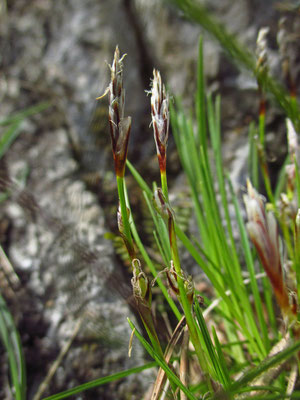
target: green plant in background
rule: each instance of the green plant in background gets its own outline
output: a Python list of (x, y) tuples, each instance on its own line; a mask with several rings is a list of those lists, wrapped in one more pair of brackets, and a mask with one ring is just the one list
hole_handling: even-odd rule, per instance
[[(26, 372), (25, 363), (22, 346), (19, 333), (16, 327), (11, 314), (2, 295), (0, 294), (0, 336), (6, 352), (7, 353), (10, 370), (12, 385), (13, 396), (17, 400), (26, 400)], [(1, 252), (3, 251), (1, 247)]]
[[(284, 111), (287, 117), (291, 119), (297, 131), (299, 131), (300, 126), (299, 105), (296, 98), (293, 85), (289, 87), (289, 94), (285, 88), (276, 81), (265, 69), (257, 68), (257, 64), (256, 59), (250, 51), (240, 44), (236, 37), (232, 34), (218, 21), (207, 11), (204, 5), (192, 0), (168, 0), (169, 3), (173, 4), (180, 10), (186, 18), (202, 26), (212, 37), (216, 39), (227, 53), (231, 61), (235, 63), (238, 67), (248, 71), (258, 79), (263, 84), (264, 90), (273, 96)], [(279, 46), (280, 48), (283, 44), (279, 36)], [(299, 5), (295, 5), (295, 11), (299, 9)]]
[[(17, 139), (21, 132), (21, 126), (25, 119), (31, 116), (44, 110), (49, 107), (49, 103), (40, 103), (38, 104), (16, 113), (8, 117), (4, 118), (0, 120), (0, 127), (1, 131), (0, 136), (0, 160), (5, 154), (13, 143)], [(0, 194), (0, 203), (8, 198), (9, 194), (5, 192)]]

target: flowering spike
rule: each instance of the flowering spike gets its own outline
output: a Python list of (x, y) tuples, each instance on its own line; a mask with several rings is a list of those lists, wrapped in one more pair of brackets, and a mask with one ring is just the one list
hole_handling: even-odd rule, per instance
[(131, 126), (131, 117), (124, 117), (125, 101), (125, 90), (123, 87), (123, 60), (125, 56), (120, 57), (120, 53), (117, 45), (114, 55), (113, 63), (110, 67), (111, 75), (111, 81), (105, 93), (109, 93), (109, 118), (110, 130), (113, 154), (115, 165), (116, 176), (123, 177), (125, 172), (125, 165), (127, 156), (128, 144)]
[(259, 30), (259, 31), (256, 44), (256, 48), (257, 64), (256, 63), (257, 70), (261, 72), (267, 69), (267, 62), (268, 58), (267, 51), (267, 36), (269, 32), (269, 28), (268, 27), (264, 27)]
[[(266, 75), (268, 71), (268, 63), (267, 40), (267, 36), (269, 32), (269, 28), (263, 27), (259, 31), (257, 38), (256, 47), (256, 66), (257, 80), (261, 96), (264, 92), (264, 83)], [(262, 96), (260, 103), (260, 115), (264, 115), (266, 106), (264, 97)]]
[(151, 93), (151, 106), (152, 122), (154, 133), (154, 137), (156, 145), (158, 159), (161, 173), (165, 172), (166, 168), (166, 152), (169, 130), (169, 97), (166, 93), (165, 86), (162, 84), (160, 72), (154, 69), (153, 72), (153, 77)]

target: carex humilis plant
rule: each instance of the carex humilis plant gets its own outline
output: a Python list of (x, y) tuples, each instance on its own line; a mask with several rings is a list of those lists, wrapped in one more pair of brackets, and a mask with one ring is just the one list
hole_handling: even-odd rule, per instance
[[(154, 361), (151, 367), (158, 367), (157, 377), (151, 391), (151, 399), (271, 399), (300, 398), (298, 385), (300, 344), (299, 339), (300, 251), (300, 189), (298, 133), (299, 111), (296, 99), (293, 103), (278, 86), (268, 70), (266, 49), (267, 41), (267, 30), (260, 31), (256, 60), (246, 51), (219, 25), (213, 21), (201, 6), (189, 0), (172, 0), (187, 16), (199, 23), (221, 42), (232, 57), (252, 72), (257, 81), (260, 104), (257, 121), (250, 128), (249, 180), (245, 177), (244, 186), (248, 187), (244, 199), (247, 217), (244, 216), (244, 206), (236, 192), (223, 162), (221, 126), (221, 98), (206, 93), (203, 69), (203, 47), (200, 39), (194, 109), (187, 113), (178, 98), (169, 96), (158, 71), (154, 69), (149, 110), (156, 148), (161, 188), (155, 183), (150, 188), (132, 163), (127, 160), (131, 119), (124, 116), (125, 96), (123, 85), (123, 60), (117, 47), (111, 67), (111, 81), (107, 91), (109, 95), (109, 120), (119, 199), (118, 216), (119, 229), (132, 264), (132, 285), (138, 311), (150, 340), (144, 338), (134, 324), (129, 320), (133, 332)], [(289, 151), (276, 188), (270, 184), (270, 172), (267, 164), (265, 147), (267, 100), (269, 93), (277, 98), (286, 114)], [(196, 233), (192, 236), (181, 228), (173, 209), (167, 177), (167, 146), (171, 128), (182, 169), (186, 179)], [(157, 248), (150, 251), (145, 247), (137, 230), (125, 181), (126, 165), (138, 184), (153, 221), (153, 233)], [(161, 343), (153, 317), (153, 284), (159, 286), (167, 315), (174, 315), (168, 344)], [(205, 296), (200, 292), (195, 276), (190, 276), (183, 262), (187, 253), (199, 269), (201, 279), (209, 283), (211, 295)], [(268, 198), (260, 196), (259, 173), (263, 178), (262, 186)], [(150, 272), (154, 279), (151, 283)]]
[[(135, 334), (160, 368), (152, 392), (152, 399), (158, 399), (169, 391), (172, 398), (194, 399), (197, 392), (209, 398), (247, 398), (247, 394), (274, 393), (269, 382), (277, 377), (273, 371), (275, 366), (280, 377), (275, 392), (286, 393), (286, 386), (278, 384), (288, 377), (287, 360), (295, 354), (300, 347), (297, 314), (297, 295), (291, 293), (285, 281), (281, 244), (287, 236), (281, 237), (276, 220), (280, 215), (275, 198), (269, 186), (271, 206), (266, 210), (264, 201), (248, 180), (248, 194), (244, 196), (248, 218), (247, 224), (242, 217), (241, 206), (222, 163), (220, 132), (220, 101), (218, 96), (214, 102), (211, 96), (205, 98), (202, 59), (202, 43), (200, 40), (196, 110), (198, 126), (194, 133), (192, 121), (187, 118), (178, 98), (171, 104), (159, 71), (154, 69), (150, 93), (151, 124), (155, 140), (161, 189), (155, 184), (151, 190), (131, 163), (127, 160), (128, 167), (142, 189), (146, 203), (153, 218), (155, 229), (154, 234), (163, 262), (159, 270), (142, 244), (136, 229), (124, 178), (129, 131), (120, 132), (116, 129), (130, 124), (121, 124), (117, 116), (125, 113), (116, 110), (120, 102), (124, 108), (124, 94), (119, 89), (119, 96), (110, 94), (109, 115), (117, 180), (122, 178), (122, 185), (118, 185), (120, 204), (118, 214), (119, 228), (133, 265), (133, 291), (142, 320), (152, 344), (146, 342), (131, 321), (129, 322)], [(195, 210), (195, 217), (199, 232), (199, 239), (190, 239), (177, 223), (175, 214), (170, 204), (167, 180), (167, 147), (171, 123), (181, 163), (186, 176)], [(150, 270), (164, 292), (165, 297), (179, 321), (166, 348), (159, 341), (151, 310), (151, 283), (146, 273)], [(207, 299), (208, 311), (200, 309), (198, 299), (201, 294), (196, 290), (194, 280), (182, 267), (180, 252), (183, 246), (191, 255), (210, 281), (218, 301)], [(259, 117), (260, 134), (259, 141), (253, 135), (254, 147), (264, 155), (265, 113), (265, 90), (263, 69), (267, 70), (264, 49), (266, 31), (262, 31), (258, 43), (259, 48), (257, 65), (261, 102)], [(198, 385), (193, 386), (188, 374), (189, 365), (197, 364), (200, 372)], [(295, 218), (294, 226), (287, 229), (292, 244), (299, 243), (298, 224)], [(229, 209), (232, 202), (241, 239), (237, 242)], [(115, 75), (121, 77), (123, 73), (114, 71), (115, 60), (123, 61), (116, 49), (112, 72), (112, 80), (108, 91), (113, 91)], [(282, 323), (276, 322), (276, 309), (272, 300), (273, 292), (281, 311)], [(288, 182), (289, 193), (297, 187), (295, 171), (292, 185), (290, 172)], [(191, 353), (188, 358), (180, 339), (183, 333)], [(215, 325), (209, 328), (207, 324), (207, 314), (215, 316)], [(219, 341), (221, 320), (224, 324), (222, 332), (227, 341)], [(291, 157), (295, 164), (296, 144), (291, 145)], [(122, 157), (122, 173), (120, 173), (117, 147)], [(137, 259), (134, 245), (138, 248), (143, 259)], [(119, 137), (127, 139), (118, 142), (124, 149), (115, 146)], [(291, 373), (289, 387), (296, 384)], [(280, 217), (280, 228), (288, 222)], [(257, 252), (257, 257), (251, 250), (251, 241)], [(299, 258), (294, 250), (294, 266)], [(177, 305), (169, 301), (172, 297), (177, 299)], [(294, 358), (290, 365), (296, 365), (298, 359)], [(209, 153), (210, 142), (212, 147), (212, 157)], [(127, 231), (123, 219), (127, 219)], [(232, 359), (230, 369), (228, 357)], [(263, 284), (263, 293), (259, 279)], [(145, 262), (146, 268), (140, 266)], [(179, 364), (184, 371), (178, 369)]]
[[(247, 224), (242, 217), (241, 206), (222, 164), (220, 132), (220, 101), (218, 96), (214, 102), (210, 95), (205, 100), (202, 60), (202, 43), (200, 40), (196, 113), (199, 125), (194, 133), (192, 121), (187, 118), (178, 98), (172, 105), (159, 72), (154, 69), (150, 93), (151, 117), (160, 175), (161, 189), (155, 183), (152, 191), (129, 161), (127, 165), (143, 191), (145, 200), (154, 221), (155, 237), (163, 262), (159, 271), (142, 244), (136, 229), (124, 178), (130, 122), (121, 123), (124, 113), (124, 94), (120, 86), (123, 64), (117, 49), (111, 71), (109, 118), (116, 175), (123, 183), (118, 185), (120, 207), (118, 212), (119, 228), (133, 265), (133, 291), (141, 318), (149, 336), (151, 345), (145, 341), (134, 325), (129, 321), (134, 333), (160, 367), (152, 393), (152, 399), (158, 399), (168, 391), (173, 398), (196, 398), (194, 393), (200, 393), (208, 398), (247, 398), (247, 394), (274, 393), (269, 382), (277, 377), (273, 371), (276, 365), (279, 378), (275, 392), (286, 393), (286, 387), (279, 383), (288, 378), (287, 360), (295, 354), (300, 347), (297, 314), (297, 295), (292, 295), (285, 281), (281, 246), (282, 240), (276, 220), (279, 216), (279, 208), (273, 212), (266, 210), (264, 201), (248, 180), (248, 194), (244, 196), (248, 218)], [(176, 216), (170, 205), (167, 177), (167, 147), (171, 122), (179, 156), (191, 193), (200, 239), (189, 239), (176, 222)], [(169, 301), (170, 297), (176, 298), (178, 303), (173, 310), (179, 322), (166, 349), (159, 341), (151, 310), (151, 282), (146, 273), (150, 270), (161, 288), (166, 284), (170, 291), (165, 290), (165, 298)], [(183, 245), (209, 279), (219, 302), (207, 299), (209, 313), (201, 309), (198, 302), (200, 293), (196, 290), (193, 278), (182, 268), (180, 250)], [(260, 70), (266, 68), (263, 49), (266, 30), (258, 42), (262, 54), (258, 55), (259, 82), (261, 103), (265, 104), (264, 74)], [(264, 153), (264, 116), (260, 106), (260, 139), (252, 138)], [(193, 385), (188, 375), (188, 364), (198, 366), (200, 372), (198, 385)], [(235, 238), (229, 209), (231, 202), (234, 206), (236, 219), (241, 239), (239, 243)], [(272, 301), (273, 291), (281, 312), (282, 323), (276, 322), (276, 309)], [(180, 340), (183, 331), (191, 353), (187, 359)], [(299, 242), (296, 219), (293, 226), (287, 229), (290, 236), (294, 231), (294, 244)], [(207, 324), (207, 315), (215, 316), (215, 325), (209, 328)], [(272, 191), (269, 209), (277, 207)], [(295, 164), (296, 143), (290, 153)], [(135, 246), (139, 249), (142, 259), (136, 259)], [(179, 372), (178, 365), (185, 365), (185, 373)], [(291, 374), (289, 388), (296, 383)], [(251, 250), (251, 241), (256, 249), (257, 257)], [(280, 217), (279, 226), (288, 223)], [(220, 341), (219, 335), (224, 335), (227, 341)], [(294, 358), (290, 365), (296, 365), (298, 359)], [(212, 147), (212, 156), (209, 155), (209, 142)], [(220, 326), (222, 319), (224, 326), (220, 332)], [(289, 189), (293, 185), (289, 177)], [(263, 282), (263, 294), (259, 280)], [(147, 268), (141, 267), (144, 262)]]

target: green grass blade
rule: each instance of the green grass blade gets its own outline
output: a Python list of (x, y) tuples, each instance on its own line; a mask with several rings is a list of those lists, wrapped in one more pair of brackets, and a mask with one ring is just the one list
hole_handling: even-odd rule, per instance
[(0, 141), (0, 160), (21, 132), (20, 130), (20, 126), (22, 122), (22, 120), (18, 120), (14, 122), (1, 134)]
[(195, 304), (195, 310), (196, 316), (198, 323), (199, 328), (205, 344), (206, 349), (206, 353), (210, 362), (214, 369), (217, 380), (226, 388), (228, 383), (226, 379), (223, 373), (222, 368), (217, 356), (215, 348), (209, 334), (205, 321), (198, 303), (197, 301)]
[(197, 85), (196, 106), (196, 110), (198, 133), (199, 143), (200, 147), (207, 148), (206, 133), (206, 129), (205, 96), (205, 82), (204, 78), (203, 57), (203, 39), (201, 35), (199, 39), (198, 53), (197, 76)]
[(284, 188), (286, 184), (286, 165), (290, 163), (290, 158), (288, 154), (280, 170), (277, 178), (276, 185), (274, 192), (274, 198), (276, 202), (278, 201), (281, 194), (284, 190)]
[(1, 120), (0, 121), (0, 126), (7, 126), (23, 120), (28, 117), (40, 112), (50, 107), (51, 103), (43, 102), (28, 108), (19, 112), (17, 112), (12, 115)]
[(153, 234), (153, 236), (156, 243), (157, 247), (165, 265), (168, 265), (168, 259), (166, 254), (165, 254), (159, 238), (157, 233), (154, 229)]
[(259, 180), (259, 173), (258, 164), (259, 166), (258, 160), (257, 147), (255, 143), (255, 138), (257, 134), (257, 130), (254, 123), (251, 123), (249, 127), (249, 149), (248, 168), (250, 180), (255, 188), (258, 190)]
[(215, 289), (223, 299), (227, 298), (224, 288), (220, 285), (219, 280), (216, 276), (213, 269), (204, 261), (201, 255), (197, 250), (193, 244), (184, 232), (176, 225), (175, 228), (176, 229), (176, 233), (178, 237), (197, 263), (206, 275), (213, 285)]
[(0, 120), (0, 127), (8, 127), (5, 131), (1, 133), (0, 138), (0, 160), (5, 153), (16, 139), (20, 133), (20, 128), (22, 121), (26, 118), (44, 110), (51, 105), (48, 103), (40, 103), (40, 104), (30, 107), (20, 112), (16, 113), (9, 117)]
[(228, 273), (231, 278), (234, 276), (234, 280), (239, 279), (239, 283), (242, 284), (242, 279), (241, 270), (236, 249), (236, 247), (232, 229), (231, 220), (228, 204), (227, 194), (224, 175), (224, 167), (222, 158), (221, 145), (220, 120), (220, 96), (217, 97), (215, 105), (215, 112), (213, 109), (213, 105), (211, 95), (208, 98), (208, 111), (209, 129), (214, 155), (218, 185), (222, 204), (226, 222), (227, 232), (220, 225), (220, 230), (222, 230), (223, 234), (222, 242), (226, 243), (228, 236), (230, 241), (224, 250), (228, 253), (227, 260), (230, 260), (230, 266), (228, 269)]
[(255, 386), (246, 386), (242, 388), (238, 391), (239, 394), (256, 391), (260, 391), (275, 392), (280, 392), (283, 396), (284, 394), (280, 388), (273, 386), (259, 386), (253, 385)]
[(149, 354), (165, 372), (169, 380), (173, 382), (187, 397), (189, 399), (193, 400), (197, 400), (195, 396), (191, 393), (187, 387), (183, 385), (179, 378), (177, 377), (168, 365), (153, 349), (150, 345), (136, 329), (134, 325), (130, 320), (128, 317), (128, 321), (131, 328), (143, 346)]
[(12, 317), (8, 309), (4, 299), (0, 293), (0, 332), (1, 338), (8, 355), (9, 365), (11, 374), (12, 384), (14, 389), (15, 395), (16, 400), (26, 400), (26, 377), (25, 362), (23, 354), (23, 351), (18, 331), (17, 330)]
[(146, 192), (142, 192), (144, 193), (144, 197), (151, 215), (156, 229), (156, 234), (159, 239), (159, 241), (161, 249), (161, 254), (166, 265), (167, 266), (169, 265), (171, 258), (171, 254), (167, 229), (165, 224), (161, 216), (157, 213), (156, 213)]
[(223, 380), (223, 384), (225, 389), (229, 388), (230, 382), (230, 378), (228, 370), (228, 366), (226, 364), (222, 349), (216, 332), (214, 326), (212, 326), (212, 332), (214, 340), (215, 348), (217, 355), (221, 372), (222, 372)]
[[(187, 177), (191, 192), (198, 229), (203, 242), (203, 246), (207, 249), (208, 253), (211, 245), (210, 236), (210, 232), (207, 226), (203, 209), (203, 206), (200, 204), (199, 191), (201, 191), (201, 186), (203, 186), (200, 165), (197, 157), (192, 164), (190, 154), (189, 145), (191, 137), (191, 132), (188, 132), (189, 128), (179, 100), (177, 104), (178, 112), (171, 106), (171, 120), (175, 142), (182, 166)], [(193, 147), (196, 146), (194, 138), (193, 139)]]
[(300, 341), (298, 341), (287, 348), (278, 353), (274, 356), (266, 359), (257, 366), (253, 368), (248, 372), (243, 375), (244, 376), (232, 384), (229, 390), (231, 393), (236, 392), (241, 388), (242, 388), (250, 382), (271, 368), (289, 359), (299, 351), (300, 347)]
[(157, 363), (154, 361), (138, 367), (136, 367), (123, 371), (104, 377), (82, 384), (76, 387), (50, 396), (43, 399), (44, 400), (56, 400), (63, 399), (68, 397), (73, 396), (84, 391), (100, 386), (111, 382), (116, 381), (131, 375), (139, 373), (145, 370), (150, 369), (157, 366)]
[[(228, 182), (235, 210), (235, 212), (239, 228), (242, 246), (248, 271), (249, 273), (251, 290), (253, 295), (254, 299), (255, 306), (258, 317), (259, 322), (263, 337), (261, 337), (254, 320), (252, 326), (254, 335), (260, 348), (260, 355), (265, 357), (267, 353), (270, 348), (270, 342), (268, 336), (268, 330), (263, 311), (262, 303), (257, 283), (255, 270), (249, 242), (246, 229), (240, 210), (239, 205), (230, 179), (228, 175)], [(250, 318), (254, 319), (253, 315), (250, 310)]]
[[(212, 261), (210, 265), (206, 263), (184, 235), (177, 229), (176, 234), (184, 241), (186, 246), (210, 279), (214, 287), (225, 301), (225, 305), (221, 304), (222, 309), (226, 305), (227, 310), (222, 310), (230, 313), (233, 319), (237, 319), (243, 332), (249, 341), (253, 353), (259, 352), (261, 360), (267, 353), (260, 336), (249, 300), (248, 293), (244, 286), (239, 262), (232, 232), (230, 217), (228, 207), (227, 195), (225, 187), (221, 153), (220, 133), (219, 129), (220, 111), (219, 101), (217, 101), (215, 111), (213, 109), (212, 102), (208, 100), (208, 110), (209, 122), (214, 152), (216, 157), (218, 180), (221, 193), (222, 203), (226, 217), (229, 234), (229, 243), (227, 233), (222, 224), (222, 219), (214, 187), (214, 179), (206, 155), (208, 150), (201, 147), (199, 156), (194, 152), (189, 151), (190, 146), (196, 147), (190, 123), (186, 121), (179, 103), (179, 115), (173, 110), (171, 114), (171, 120), (174, 127), (174, 136), (183, 167), (187, 175), (194, 202), (197, 222), (204, 250)], [(237, 340), (236, 331), (239, 327), (227, 326), (230, 340)], [(232, 295), (229, 303), (225, 287), (230, 288)], [(235, 356), (242, 360), (242, 352), (235, 348)], [(218, 265), (218, 272), (212, 267)]]

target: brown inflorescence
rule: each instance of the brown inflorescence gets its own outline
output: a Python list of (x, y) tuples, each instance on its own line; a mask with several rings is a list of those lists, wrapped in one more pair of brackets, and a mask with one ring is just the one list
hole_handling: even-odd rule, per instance
[(244, 196), (244, 200), (246, 208), (248, 219), (247, 227), (250, 238), (254, 245), (267, 275), (271, 283), (279, 305), (283, 313), (283, 315), (288, 317), (294, 314), (294, 307), (290, 306), (288, 291), (283, 279), (282, 268), (279, 246), (279, 236), (277, 223), (272, 212), (266, 212), (263, 199), (248, 181), (247, 184), (248, 194)]
[(108, 88), (109, 98), (109, 121), (113, 154), (115, 165), (116, 176), (123, 177), (125, 172), (125, 165), (127, 156), (128, 144), (131, 126), (131, 117), (124, 117), (125, 99), (125, 90), (123, 87), (123, 60), (125, 56), (120, 57), (120, 53), (118, 47), (116, 47), (113, 63), (110, 67), (111, 73), (111, 81)]
[(154, 69), (153, 73), (153, 77), (151, 93), (151, 107), (152, 123), (153, 127), (158, 159), (161, 173), (166, 171), (166, 152), (169, 130), (169, 98), (166, 92), (165, 86), (162, 84), (160, 72)]

